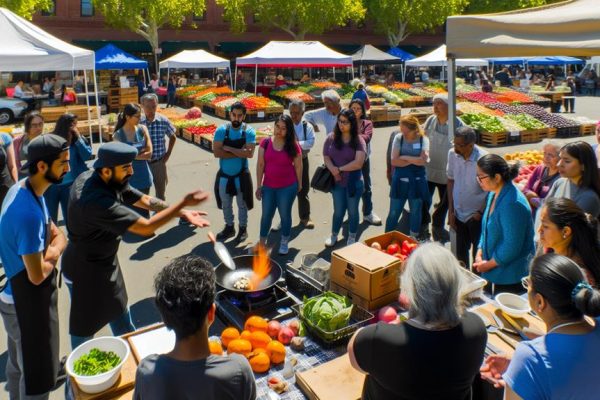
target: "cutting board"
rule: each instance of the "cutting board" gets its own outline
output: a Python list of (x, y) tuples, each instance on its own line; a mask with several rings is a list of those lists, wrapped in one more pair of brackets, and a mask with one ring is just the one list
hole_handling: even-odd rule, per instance
[(361, 398), (362, 391), (365, 375), (359, 372), (352, 367), (348, 355), (344, 355), (311, 369), (296, 373), (296, 383), (309, 400), (337, 400), (341, 399), (354, 400)]

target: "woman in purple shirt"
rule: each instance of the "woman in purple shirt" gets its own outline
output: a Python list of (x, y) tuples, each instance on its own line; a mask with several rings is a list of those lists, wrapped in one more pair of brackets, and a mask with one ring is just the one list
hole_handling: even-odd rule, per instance
[(553, 140), (548, 140), (543, 143), (543, 163), (534, 170), (522, 191), (525, 195), (529, 203), (534, 214), (547, 195), (552, 185), (560, 176), (558, 169), (559, 154), (561, 145)]
[(334, 177), (335, 183), (332, 191), (334, 210), (332, 221), (332, 234), (325, 242), (326, 247), (332, 247), (337, 242), (344, 216), (348, 211), (348, 221), (349, 225), (347, 245), (356, 242), (359, 219), (358, 205), (364, 188), (362, 173), (362, 168), (366, 154), (366, 144), (359, 134), (358, 121), (352, 109), (342, 109), (338, 116), (334, 132), (329, 134), (324, 145), (323, 152), (325, 164)]
[(291, 229), (292, 218), (291, 213), (292, 206), (297, 194), (302, 188), (302, 154), (301, 149), (296, 139), (294, 125), (290, 116), (282, 115), (275, 122), (273, 137), (265, 139), (260, 143), (257, 164), (257, 183), (256, 198), (262, 202), (262, 213), (260, 227), (260, 243), (265, 245), (275, 211), (278, 210), (281, 221), (281, 238), (279, 250), (280, 256), (288, 253), (288, 245)]

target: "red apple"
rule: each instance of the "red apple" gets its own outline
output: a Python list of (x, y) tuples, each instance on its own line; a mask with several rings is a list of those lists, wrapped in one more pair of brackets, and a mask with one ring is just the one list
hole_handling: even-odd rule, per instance
[(294, 336), (297, 336), (300, 329), (300, 324), (299, 320), (295, 319), (291, 321), (286, 325), (294, 332)]
[(397, 243), (393, 243), (389, 245), (388, 244), (386, 251), (388, 254), (392, 255), (399, 252), (400, 251), (400, 247)]
[(267, 333), (271, 338), (275, 339), (277, 338), (281, 328), (281, 325), (279, 321), (273, 320), (268, 322)]
[(396, 311), (393, 307), (389, 306), (384, 306), (386, 307), (381, 308), (378, 313), (378, 317), (379, 321), (382, 321), (388, 323), (396, 319), (398, 315)]
[(294, 332), (289, 327), (285, 326), (283, 326), (279, 332), (278, 337), (279, 342), (280, 342), (285, 345), (289, 345), (289, 344), (294, 336)]

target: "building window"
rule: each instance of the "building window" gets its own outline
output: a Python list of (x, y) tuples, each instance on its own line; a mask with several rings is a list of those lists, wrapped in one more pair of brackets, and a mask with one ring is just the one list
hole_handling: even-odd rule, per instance
[(94, 16), (94, 7), (91, 0), (81, 0), (81, 16), (84, 17), (89, 17)]
[(56, 14), (56, 0), (52, 0), (50, 8), (47, 10), (42, 11), (41, 14), (43, 16), (55, 16)]
[(194, 14), (192, 18), (194, 22), (195, 21), (205, 21), (206, 19), (206, 10), (202, 15), (198, 15)]

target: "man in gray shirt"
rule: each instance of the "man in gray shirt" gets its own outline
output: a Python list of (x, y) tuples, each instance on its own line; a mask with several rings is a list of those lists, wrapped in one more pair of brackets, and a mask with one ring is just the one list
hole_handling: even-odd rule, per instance
[(456, 130), (454, 138), (454, 148), (449, 151), (447, 169), (447, 191), (449, 208), (448, 215), (448, 224), (456, 231), (456, 257), (463, 262), (467, 269), (470, 265), (469, 250), (471, 250), (474, 259), (481, 232), (481, 222), (487, 193), (482, 190), (477, 180), (477, 161), (488, 153), (475, 145), (476, 133), (471, 127), (463, 126)]
[(320, 132), (318, 125), (322, 125), (325, 127), (326, 135), (332, 133), (337, 123), (337, 117), (341, 109), (340, 101), (341, 101), (339, 94), (334, 90), (326, 90), (321, 94), (325, 107), (315, 110), (307, 112), (304, 116), (304, 119), (314, 127), (316, 132)]
[(175, 331), (176, 341), (174, 349), (169, 353), (160, 355), (154, 354), (143, 359), (137, 367), (134, 400), (192, 399), (196, 398), (210, 400), (248, 400), (256, 398), (256, 388), (254, 376), (248, 361), (242, 355), (211, 355), (209, 349), (208, 330), (215, 318), (215, 275), (213, 266), (205, 259), (192, 255), (187, 255), (175, 259), (158, 274), (154, 284), (156, 292), (155, 303), (167, 327)]

